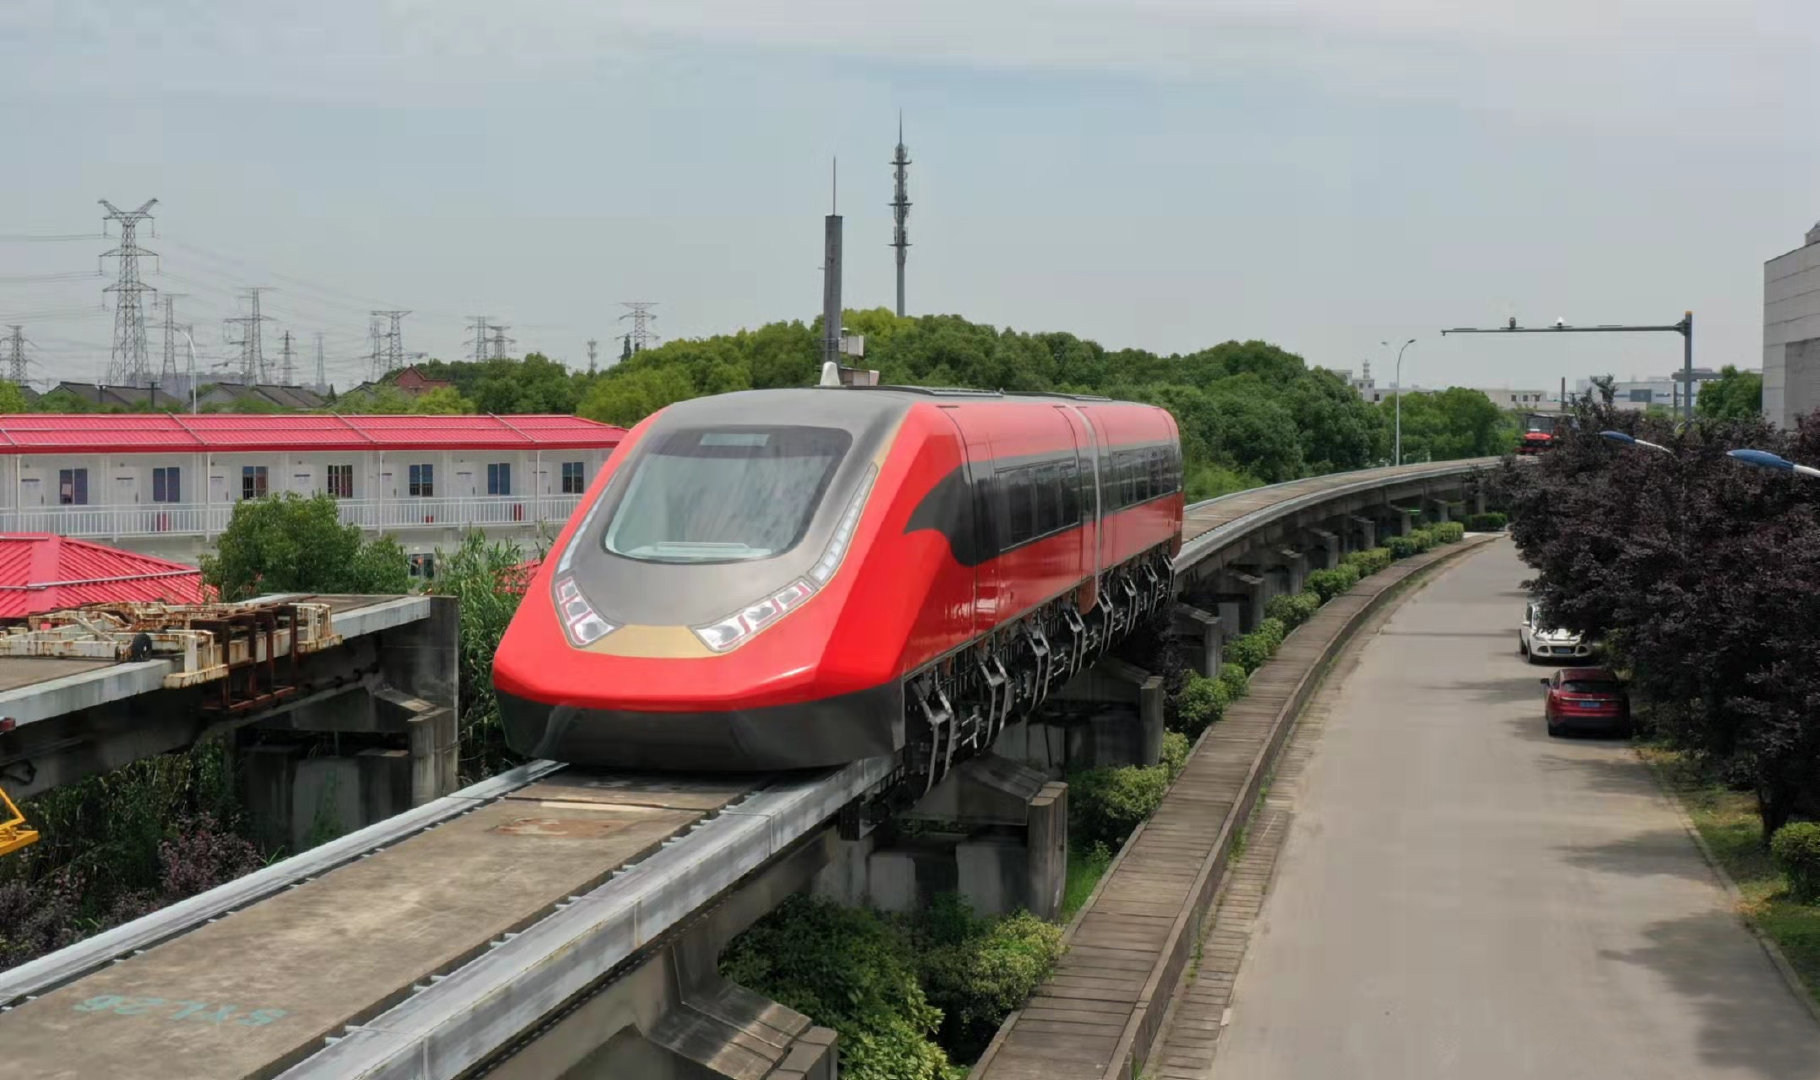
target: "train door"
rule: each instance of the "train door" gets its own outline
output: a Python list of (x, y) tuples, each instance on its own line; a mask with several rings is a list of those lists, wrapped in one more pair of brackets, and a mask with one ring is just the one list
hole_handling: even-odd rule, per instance
[(1101, 513), (1100, 438), (1085, 409), (1069, 405), (1057, 407), (1069, 421), (1075, 439), (1076, 479), (1078, 486), (1081, 523), (1080, 532), (1080, 567), (1086, 581), (1078, 600), (1079, 610), (1084, 614), (1092, 610), (1096, 603), (1099, 578), (1103, 565)]
[[(987, 424), (961, 424), (967, 456), (968, 487), (972, 497), (973, 517), (977, 551), (982, 561), (975, 568), (974, 630), (976, 634), (996, 624), (1004, 602), (998, 555), (1000, 548), (999, 524), (1005, 516), (1001, 508), (1004, 495), (995, 472), (994, 448)], [(956, 409), (951, 412), (960, 421), (964, 410)]]

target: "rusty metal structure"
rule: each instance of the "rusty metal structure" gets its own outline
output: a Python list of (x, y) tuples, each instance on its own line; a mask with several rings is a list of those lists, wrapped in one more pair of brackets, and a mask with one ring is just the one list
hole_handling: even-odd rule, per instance
[(44, 614), (0, 619), (0, 657), (54, 657), (128, 662), (165, 661), (174, 666), (162, 681), (167, 690), (207, 685), (202, 706), (207, 711), (233, 714), (274, 704), (296, 694), (298, 665), (301, 657), (341, 644), (342, 638), (333, 632), (331, 606), (325, 602), (170, 605), (151, 603), (100, 604)]

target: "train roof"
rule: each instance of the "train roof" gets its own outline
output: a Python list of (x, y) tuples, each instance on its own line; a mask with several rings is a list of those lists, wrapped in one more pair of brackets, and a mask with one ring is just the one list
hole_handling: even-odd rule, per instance
[(995, 399), (1011, 398), (1082, 402), (1115, 403), (1116, 399), (1098, 395), (1076, 394), (1052, 391), (992, 390), (974, 388), (938, 387), (887, 384), (874, 386), (857, 385), (837, 388), (841, 390), (878, 393), (883, 392), (894, 392), (926, 396)]

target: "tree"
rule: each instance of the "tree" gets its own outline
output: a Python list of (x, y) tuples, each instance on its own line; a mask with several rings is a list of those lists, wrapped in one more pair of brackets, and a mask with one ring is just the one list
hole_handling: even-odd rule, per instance
[(6, 381), (0, 381), (0, 414), (15, 414), (29, 411), (29, 405), (22, 391), (16, 384)]
[(237, 503), (227, 528), (216, 541), (216, 553), (202, 557), (203, 578), (229, 602), (271, 592), (402, 593), (410, 589), (408, 561), (402, 548), (391, 537), (364, 538), (359, 527), (340, 524), (336, 500), (324, 494), (305, 499), (291, 492), (281, 496)]
[[(1500, 482), (1513, 515), (1511, 532), (1522, 555), (1540, 573), (1532, 583), (1550, 624), (1606, 638), (1616, 666), (1631, 671), (1633, 693), (1646, 704), (1659, 731), (1727, 783), (1756, 792), (1764, 841), (1820, 790), (1820, 531), (1814, 489), (1782, 475), (1742, 468), (1725, 454), (1733, 446), (1763, 447), (1804, 461), (1820, 453), (1820, 426), (1806, 423), (1793, 438), (1755, 418), (1704, 421), (1680, 430), (1669, 420), (1626, 414), (1600, 403), (1581, 402), (1576, 428), (1563, 432), (1557, 447), (1533, 466), (1508, 466)], [(1668, 454), (1617, 447), (1594, 434), (1611, 427), (1669, 447)]]
[[(1403, 461), (1432, 461), (1495, 455), (1509, 449), (1515, 436), (1512, 423), (1482, 391), (1456, 387), (1440, 392), (1406, 392), (1401, 395), (1401, 422)], [(1397, 406), (1394, 398), (1387, 398), (1377, 406), (1380, 425), (1388, 441), (1393, 439)]]
[(450, 415), (473, 414), (476, 410), (475, 404), (462, 397), (460, 393), (452, 387), (438, 387), (418, 395), (408, 402), (408, 411), (413, 414), (426, 415)]
[(1762, 411), (1762, 375), (1757, 372), (1742, 372), (1732, 365), (1726, 365), (1721, 370), (1720, 377), (1702, 384), (1695, 399), (1695, 411), (1698, 416), (1718, 419), (1749, 419), (1760, 415)]

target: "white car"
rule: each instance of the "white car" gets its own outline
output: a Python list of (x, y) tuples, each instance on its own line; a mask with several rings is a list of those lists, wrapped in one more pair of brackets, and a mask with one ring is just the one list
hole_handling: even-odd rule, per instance
[(1539, 605), (1533, 600), (1526, 604), (1519, 630), (1519, 654), (1532, 663), (1590, 658), (1591, 650), (1580, 634), (1564, 630), (1553, 630), (1539, 625)]

